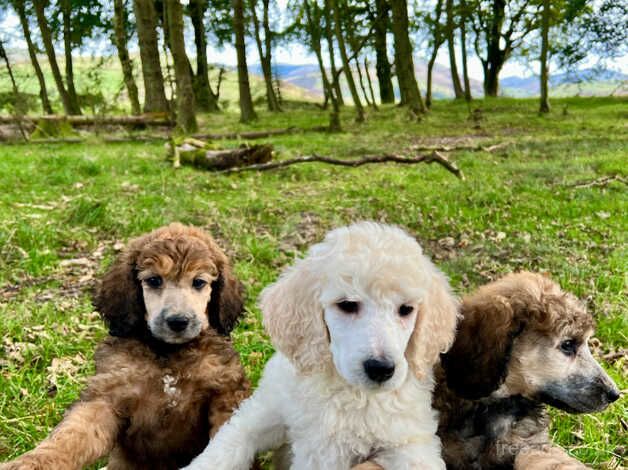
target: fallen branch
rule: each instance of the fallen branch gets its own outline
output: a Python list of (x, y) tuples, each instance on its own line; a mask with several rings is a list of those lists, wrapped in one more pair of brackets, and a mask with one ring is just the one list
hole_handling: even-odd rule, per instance
[(490, 153), (500, 149), (508, 146), (513, 143), (509, 141), (496, 144), (490, 146), (476, 145), (452, 146), (412, 146), (411, 149), (417, 151), (432, 151), (443, 152), (464, 151), (462, 150), (471, 151), (482, 151)]
[(323, 156), (317, 154), (280, 161), (258, 164), (235, 168), (230, 168), (216, 173), (226, 174), (248, 171), (265, 171), (302, 163), (318, 162), (349, 167), (357, 167), (368, 164), (392, 162), (402, 164), (433, 163), (438, 163), (457, 177), (464, 180), (465, 178), (461, 170), (444, 155), (437, 151), (433, 151), (431, 154), (414, 157), (406, 157), (389, 154), (374, 156), (369, 156), (359, 159), (352, 160), (348, 159), (340, 159)]
[(580, 189), (594, 187), (603, 187), (607, 186), (610, 182), (616, 181), (628, 185), (628, 180), (620, 175), (615, 175), (611, 176), (606, 176), (587, 182), (581, 182), (569, 185), (567, 186), (576, 189)]
[(232, 167), (247, 167), (252, 165), (268, 163), (272, 158), (273, 147), (270, 145), (262, 145), (244, 146), (234, 149), (227, 149), (215, 150), (203, 147), (203, 142), (196, 141), (196, 139), (186, 139), (183, 145), (173, 146), (170, 144), (171, 153), (173, 151), (173, 162), (175, 169), (182, 164), (193, 165), (211, 171), (221, 172)]

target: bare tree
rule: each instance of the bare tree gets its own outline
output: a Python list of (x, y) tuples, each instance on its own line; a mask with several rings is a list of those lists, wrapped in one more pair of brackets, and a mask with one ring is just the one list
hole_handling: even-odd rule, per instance
[(407, 106), (416, 116), (425, 112), (425, 108), (415, 76), (412, 47), (409, 37), (409, 24), (406, 0), (390, 0), (392, 15), (392, 24), (395, 46), (395, 62), (401, 97), (401, 104)]
[(376, 71), (379, 85), (380, 95), (380, 99), (382, 103), (394, 103), (395, 99), (392, 78), (392, 69), (388, 57), (387, 35), (389, 30), (390, 18), (389, 13), (390, 7), (387, 0), (375, 0), (375, 17), (373, 18), (374, 32), (374, 46), (376, 54)]
[(542, 24), (541, 33), (542, 41), (540, 59), (541, 64), (540, 83), (540, 104), (539, 113), (550, 113), (550, 108), (548, 92), (548, 78), (549, 72), (548, 68), (549, 30), (550, 26), (551, 6), (550, 0), (543, 0)]
[(124, 0), (114, 0), (114, 40), (118, 53), (118, 57), (120, 61), (125, 85), (127, 89), (129, 100), (131, 104), (132, 114), (139, 115), (141, 112), (138, 89), (133, 74), (133, 64), (128, 52), (127, 39), (127, 17), (124, 5)]
[(365, 118), (364, 115), (364, 111), (360, 100), (350, 66), (350, 60), (348, 55), (342, 30), (341, 15), (338, 3), (338, 0), (331, 0), (331, 7), (333, 11), (334, 23), (334, 28), (336, 37), (345, 75), (356, 111), (356, 122), (363, 122)]
[(460, 0), (460, 31), (461, 51), (463, 72), (464, 90), (464, 95), (467, 102), (471, 101), (472, 97), (469, 76), (468, 72), (467, 53), (466, 25), (468, 20), (469, 12), (467, 7), (466, 0)]
[(165, 4), (167, 16), (167, 23), (169, 35), (170, 47), (172, 53), (174, 65), (176, 81), (177, 125), (184, 133), (191, 133), (196, 131), (198, 127), (195, 115), (195, 105), (194, 92), (190, 70), (189, 63), (185, 49), (184, 39), (183, 8), (179, 0), (166, 0)]
[(77, 93), (75, 88), (74, 77), (72, 51), (72, 15), (71, 0), (61, 0), (60, 4), (62, 12), (63, 26), (64, 53), (65, 57), (65, 68), (66, 70), (65, 79), (67, 87), (67, 91), (72, 109), (72, 114), (80, 115), (81, 111), (79, 105)]
[(37, 57), (37, 50), (33, 41), (30, 29), (29, 21), (27, 16), (25, 2), (24, 0), (13, 0), (12, 4), (18, 15), (28, 50), (30, 59), (39, 83), (40, 91), (39, 95), (41, 100), (43, 112), (47, 114), (53, 114), (53, 110), (49, 98), (43, 73)]
[(140, 53), (145, 94), (144, 103), (144, 112), (167, 112), (169, 108), (164, 89), (164, 78), (161, 68), (157, 34), (157, 16), (153, 0), (134, 0), (134, 11), (135, 15)]
[(209, 81), (209, 68), (207, 56), (207, 37), (204, 21), (205, 13), (208, 7), (208, 0), (190, 0), (189, 5), (189, 14), (193, 26), (196, 51), (196, 60), (197, 66), (196, 73), (193, 77), (193, 81), (197, 108), (204, 111), (213, 112), (219, 111), (218, 100), (218, 93), (214, 92)]
[(257, 118), (253, 105), (249, 83), (248, 70), (246, 59), (245, 38), (244, 11), (244, 7), (243, 0), (232, 0), (233, 12), (233, 26), (235, 38), (235, 45), (237, 56), (237, 64), (239, 88), (240, 122), (248, 122)]
[(446, 40), (445, 27), (440, 22), (442, 14), (444, 0), (438, 0), (435, 6), (434, 15), (433, 17), (430, 15), (425, 18), (425, 23), (431, 28), (431, 33), (432, 51), (427, 66), (427, 80), (425, 104), (427, 108), (430, 108), (432, 104), (432, 82), (433, 70), (439, 49)]
[(456, 27), (454, 20), (453, 0), (446, 0), (446, 19), (447, 23), (446, 30), (450, 65), (450, 69), (455, 97), (457, 99), (463, 98), (464, 94), (459, 77), (456, 59), (455, 46), (454, 31)]
[[(337, 74), (342, 73), (342, 69), (338, 70), (336, 66), (335, 58), (333, 34), (332, 23), (332, 14), (330, 4), (330, 0), (324, 0), (324, 5), (323, 9), (325, 20), (325, 33), (328, 49), (329, 58), (332, 77), (336, 77)], [(344, 106), (344, 99), (341, 88), (339, 79), (332, 79), (332, 86), (340, 106)]]
[[(273, 86), (272, 63), (272, 51), (273, 33), (271, 30), (269, 22), (269, 10), (270, 0), (261, 0), (263, 13), (261, 26), (257, 13), (257, 4), (258, 0), (249, 0), (249, 6), (251, 13), (251, 19), (254, 29), (254, 34), (266, 87), (267, 106), (270, 111), (280, 111), (280, 105)], [(264, 38), (262, 41), (261, 32), (262, 27), (264, 31)]]

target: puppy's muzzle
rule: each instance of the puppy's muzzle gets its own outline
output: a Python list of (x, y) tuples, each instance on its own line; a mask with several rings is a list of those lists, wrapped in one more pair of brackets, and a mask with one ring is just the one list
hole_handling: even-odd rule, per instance
[(364, 370), (368, 378), (373, 381), (379, 383), (385, 382), (393, 376), (395, 371), (395, 364), (391, 361), (387, 359), (378, 359), (372, 358), (367, 360), (363, 364)]

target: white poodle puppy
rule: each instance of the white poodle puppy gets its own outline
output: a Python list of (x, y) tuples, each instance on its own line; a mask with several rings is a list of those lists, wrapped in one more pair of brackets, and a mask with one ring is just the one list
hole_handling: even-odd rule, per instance
[(437, 417), (431, 406), (433, 383), (432, 368), (440, 353), (448, 349), (454, 337), (458, 306), (445, 277), (426, 257), (415, 240), (399, 228), (367, 221), (330, 231), (322, 242), (312, 246), (305, 257), (286, 270), (277, 281), (262, 292), (260, 305), (264, 316), (264, 324), (277, 351), (267, 364), (258, 388), (240, 407), (187, 469), (248, 470), (257, 452), (277, 448), (286, 442), (290, 447), (291, 468), (295, 470), (345, 470), (367, 459), (389, 469), (444, 469), (439, 439), (436, 435)]

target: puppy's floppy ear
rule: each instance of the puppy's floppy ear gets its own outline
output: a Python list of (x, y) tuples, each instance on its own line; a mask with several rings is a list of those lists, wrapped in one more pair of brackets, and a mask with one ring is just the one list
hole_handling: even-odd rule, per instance
[(481, 291), (476, 294), (465, 298), (462, 305), (462, 319), (456, 339), (451, 349), (442, 356), (442, 365), (445, 371), (448, 386), (460, 396), (469, 399), (475, 399), (487, 396), (498, 388), (504, 381), (514, 338), (519, 335), (524, 326), (524, 319), (515, 314), (515, 310), (507, 298), (500, 295)]
[(136, 261), (139, 252), (139, 248), (143, 243), (143, 238), (131, 242), (124, 252), (120, 254), (106, 273), (96, 289), (93, 304), (109, 328), (109, 334), (113, 336), (126, 337), (135, 336), (140, 334), (146, 329), (145, 310), (141, 285), (137, 278)]
[(438, 361), (440, 354), (449, 349), (454, 339), (457, 324), (459, 303), (453, 294), (446, 278), (439, 270), (428, 261), (432, 270), (431, 281), (426, 294), (419, 309), (414, 331), (411, 336), (406, 355), (408, 361), (416, 376), (421, 380), (431, 375), (434, 364)]
[(231, 267), (225, 262), (219, 272), (218, 277), (211, 283), (211, 296), (207, 307), (207, 311), (210, 325), (220, 334), (227, 335), (233, 330), (244, 311), (244, 288), (241, 282), (233, 275)]
[(300, 372), (307, 374), (322, 369), (331, 363), (328, 333), (323, 318), (323, 308), (320, 301), (320, 281), (309, 265), (310, 261), (306, 258), (298, 262), (292, 267), (287, 269), (274, 284), (267, 287), (262, 293), (260, 299), (260, 306), (263, 316), (263, 324), (270, 337), (275, 348), (288, 357)]

